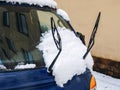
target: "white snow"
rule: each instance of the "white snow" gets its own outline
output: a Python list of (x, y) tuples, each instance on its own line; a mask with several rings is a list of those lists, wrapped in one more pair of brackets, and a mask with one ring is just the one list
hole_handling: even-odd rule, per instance
[(34, 64), (24, 64), (26, 65), (22, 64), (17, 64), (19, 65), (15, 66), (15, 69), (31, 69), (36, 67), (36, 65)]
[[(83, 58), (84, 53), (85, 55), (86, 49), (87, 49), (85, 45), (83, 45), (82, 41), (77, 37), (75, 35), (72, 31), (65, 29), (67, 28), (62, 28), (58, 27), (58, 30), (60, 34), (62, 41), (62, 51), (58, 58), (56, 63), (54, 65), (53, 70), (53, 74), (55, 77), (56, 84), (60, 86), (61, 87), (63, 87), (64, 84), (67, 83), (68, 80), (71, 80), (74, 75), (79, 75), (83, 73), (86, 69), (86, 67), (90, 69), (92, 72), (93, 60), (90, 54), (90, 52), (84, 61)], [(48, 68), (56, 56), (58, 52), (58, 51), (54, 42), (52, 35), (51, 30), (50, 30), (44, 34), (43, 35), (41, 43), (36, 47), (43, 51), (43, 56), (45, 60), (46, 67)]]
[(32, 5), (32, 4), (42, 6), (40, 7), (46, 6), (53, 7), (51, 8), (56, 8), (57, 4), (54, 0), (0, 0), (0, 1), (4, 1), (13, 3), (17, 3), (21, 4), (24, 3)]
[[(52, 8), (56, 8), (57, 7), (57, 3), (53, 0), (0, 0), (0, 1), (4, 1), (14, 3), (14, 4), (17, 3), (21, 4), (24, 3), (32, 5), (37, 5), (42, 6), (40, 7), (47, 6)], [(64, 18), (65, 20), (70, 21), (70, 19), (68, 15), (65, 11), (61, 9), (57, 9), (57, 14)]]
[(0, 69), (7, 70), (7, 69), (4, 65), (0, 65)]
[(57, 14), (64, 18), (66, 21), (70, 21), (70, 19), (68, 15), (65, 11), (61, 9), (57, 9)]
[(97, 90), (120, 90), (120, 79), (118, 79), (105, 75), (94, 71), (93, 73), (96, 79), (97, 83)]

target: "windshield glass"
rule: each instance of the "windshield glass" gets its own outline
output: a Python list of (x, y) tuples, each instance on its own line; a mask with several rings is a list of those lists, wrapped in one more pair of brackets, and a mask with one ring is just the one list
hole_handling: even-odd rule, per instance
[(46, 9), (38, 10), (33, 8), (27, 7), (23, 7), (15, 6), (17, 7), (4, 6), (0, 6), (0, 71), (7, 70), (23, 69), (28, 68), (38, 68), (43, 67), (45, 66), (43, 56), (41, 55), (43, 55), (42, 51), (38, 50), (36, 47), (40, 42), (40, 38), (43, 32), (44, 33), (46, 31), (51, 30), (51, 23), (50, 18), (53, 17), (57, 27), (64, 27), (69, 28), (69, 27), (65, 21), (61, 18), (56, 15), (54, 10), (50, 10)]

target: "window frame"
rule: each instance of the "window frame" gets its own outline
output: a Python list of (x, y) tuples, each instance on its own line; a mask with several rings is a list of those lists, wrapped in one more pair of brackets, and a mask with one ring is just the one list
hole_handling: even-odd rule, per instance
[(15, 54), (16, 52), (16, 50), (14, 42), (6, 37), (6, 41), (10, 50), (12, 50)]
[(10, 15), (8, 11), (4, 11), (3, 14), (3, 25), (7, 27), (10, 27)]
[(27, 36), (29, 35), (27, 22), (26, 17), (25, 15), (20, 13), (16, 13), (16, 18), (18, 31), (23, 34)]
[(26, 63), (31, 64), (33, 63), (33, 57), (31, 53), (26, 50), (22, 49), (23, 56), (25, 60)]

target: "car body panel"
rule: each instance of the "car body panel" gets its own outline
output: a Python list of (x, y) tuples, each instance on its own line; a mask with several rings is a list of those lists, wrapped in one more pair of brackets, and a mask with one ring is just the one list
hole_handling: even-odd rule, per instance
[(0, 90), (6, 89), (17, 90), (78, 90), (80, 89), (85, 90), (89, 90), (89, 83), (91, 76), (91, 74), (89, 70), (85, 70), (87, 71), (83, 74), (78, 76), (77, 75), (71, 80), (67, 82), (69, 83), (65, 84), (64, 88), (57, 86), (54, 80), (54, 77), (50, 74), (48, 73), (46, 68), (39, 68), (41, 69), (36, 69), (22, 70), (18, 71), (2, 72), (0, 74)]

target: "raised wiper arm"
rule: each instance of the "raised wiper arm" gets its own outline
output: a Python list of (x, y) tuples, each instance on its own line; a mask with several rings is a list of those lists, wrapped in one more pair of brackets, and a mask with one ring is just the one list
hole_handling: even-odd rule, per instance
[(95, 42), (95, 37), (99, 23), (100, 18), (101, 14), (101, 12), (99, 12), (96, 22), (91, 35), (88, 46), (87, 50), (83, 57), (84, 60), (88, 54), (93, 46)]
[(48, 69), (49, 72), (52, 73), (52, 69), (57, 59), (61, 52), (62, 48), (62, 44), (60, 35), (55, 24), (55, 22), (52, 16), (51, 19), (51, 30), (52, 28), (51, 32), (52, 30), (52, 35), (56, 46), (59, 51), (58, 53), (51, 64)]

